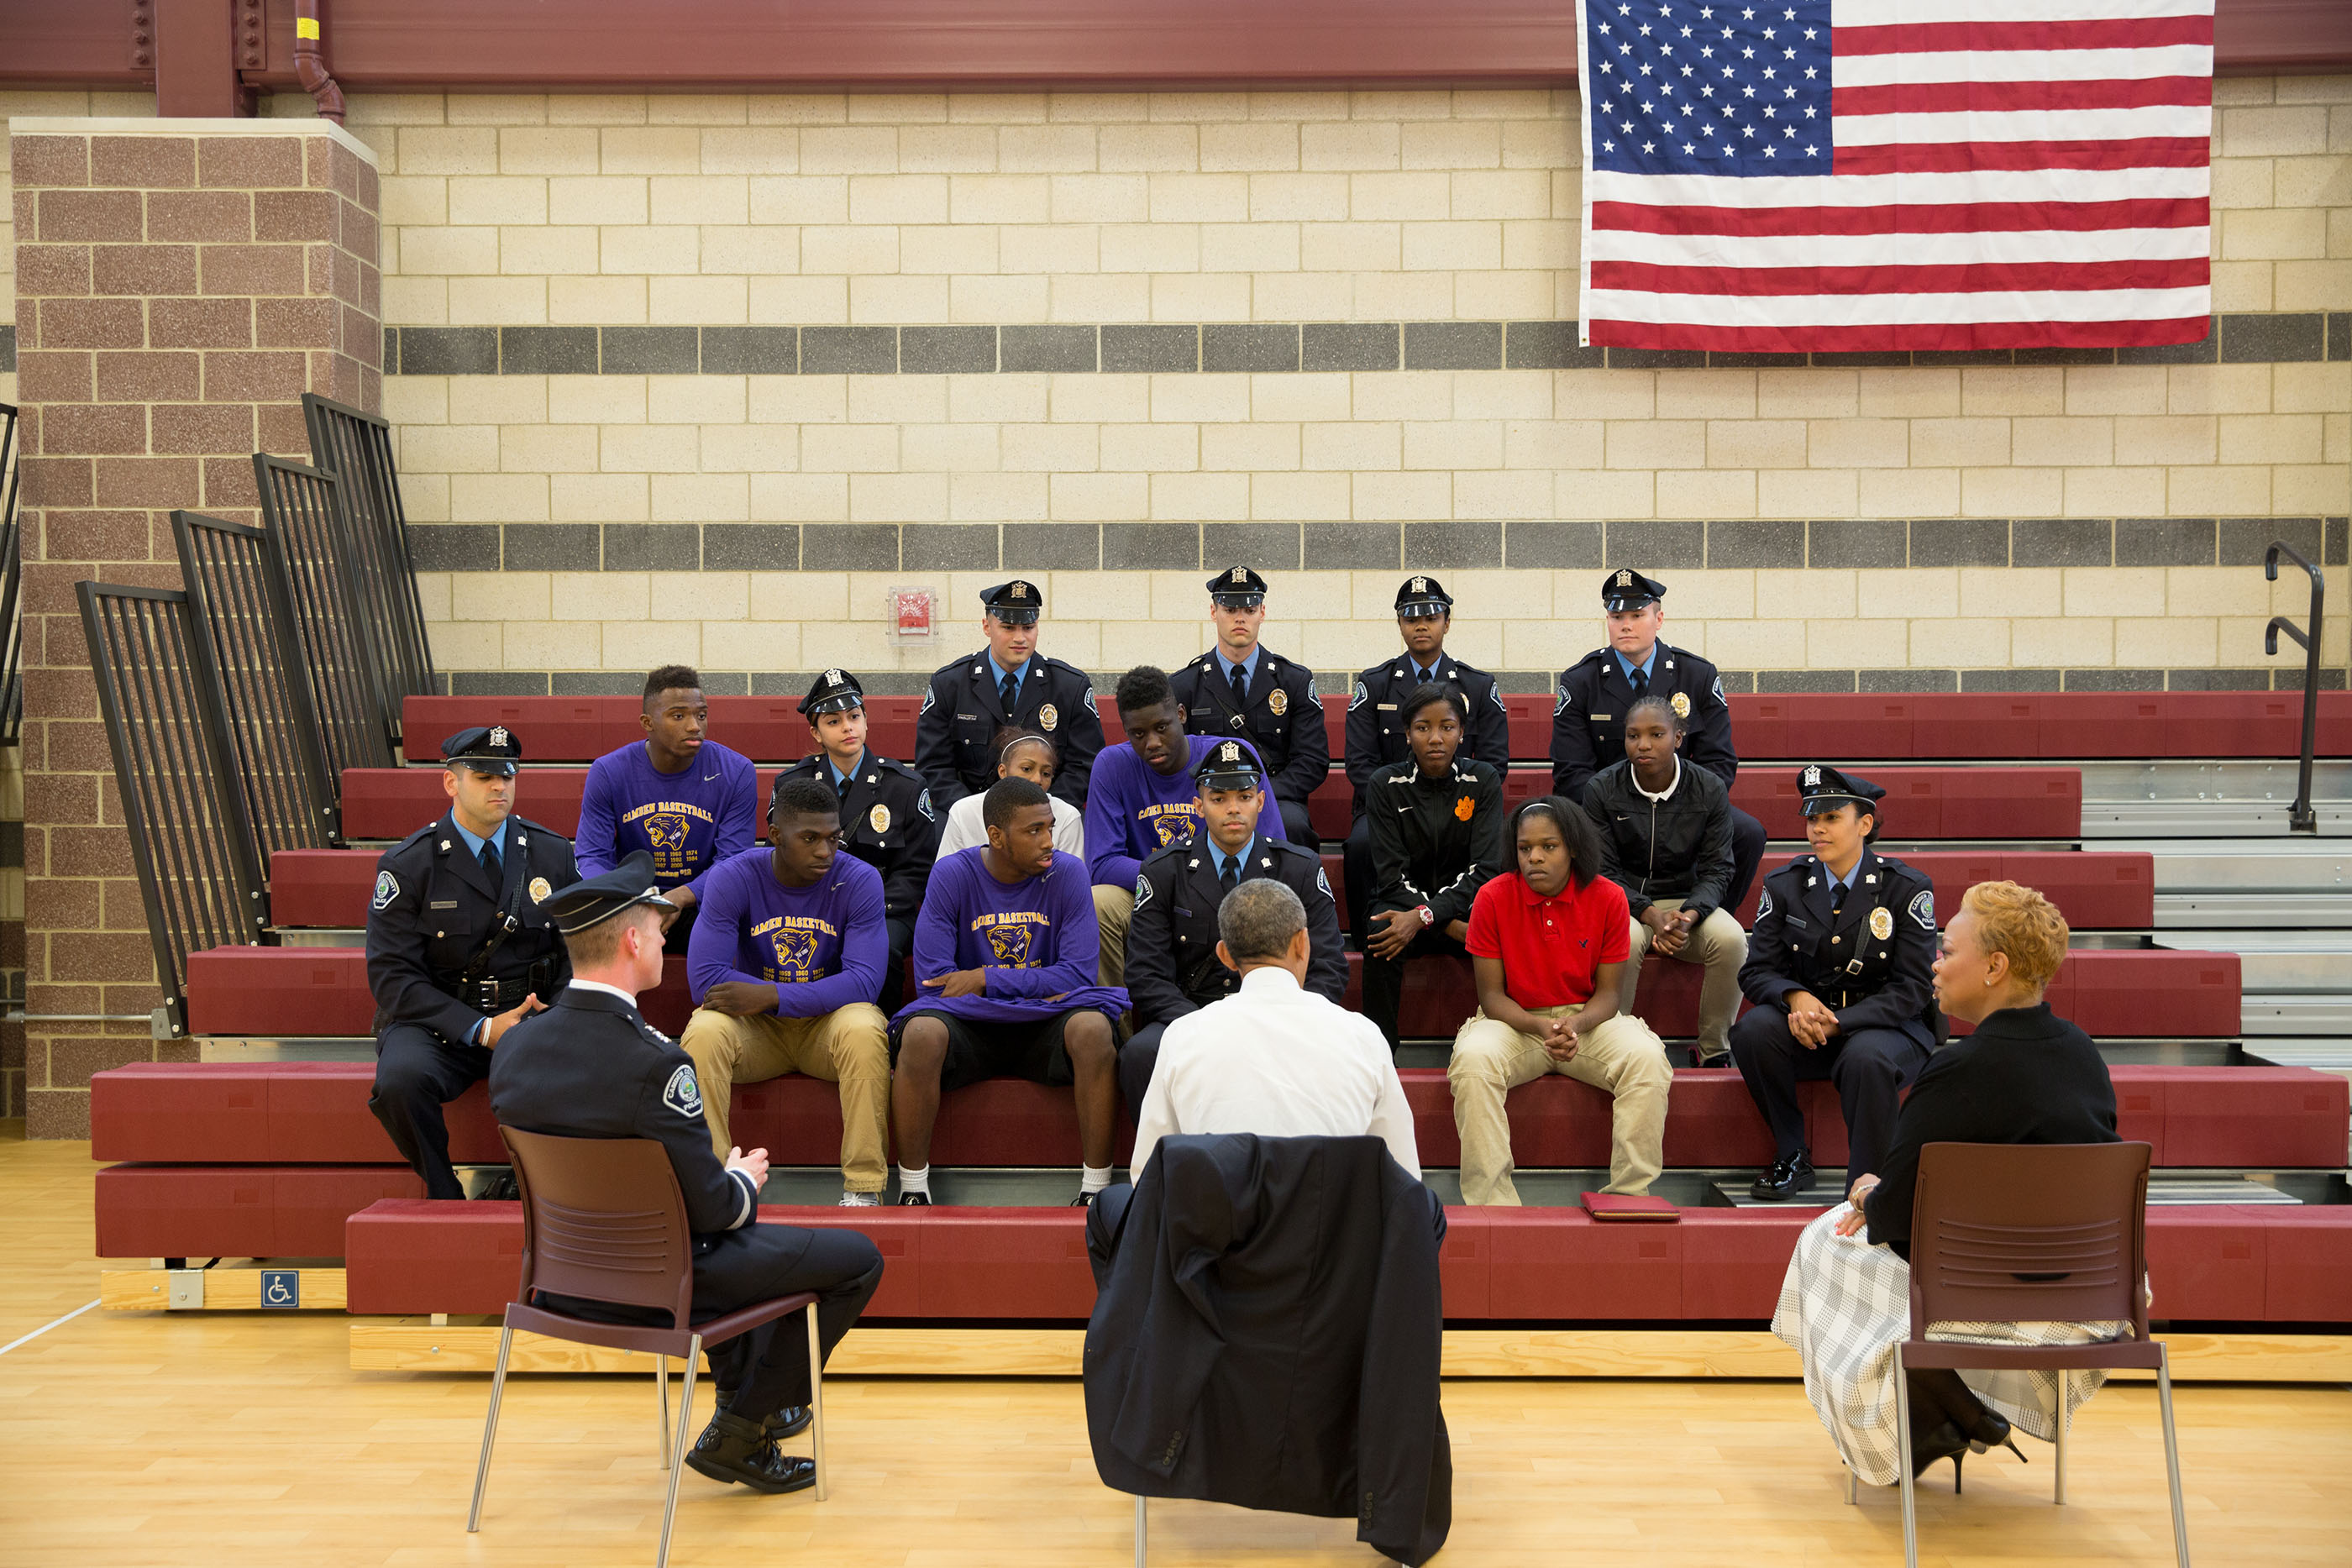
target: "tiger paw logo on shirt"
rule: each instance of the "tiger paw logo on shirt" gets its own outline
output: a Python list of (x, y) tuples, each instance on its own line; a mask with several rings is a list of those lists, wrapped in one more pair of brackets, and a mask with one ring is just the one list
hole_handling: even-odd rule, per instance
[(1457, 800), (1454, 810), (1454, 814), (1457, 820), (1465, 822), (1471, 820), (1474, 810), (1474, 802), (1471, 797), (1464, 797)]

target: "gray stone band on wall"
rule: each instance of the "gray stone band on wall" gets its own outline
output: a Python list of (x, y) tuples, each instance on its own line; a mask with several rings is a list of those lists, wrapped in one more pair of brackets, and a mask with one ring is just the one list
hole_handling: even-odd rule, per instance
[(1034, 372), (1301, 372), (1603, 368), (1714, 368), (2248, 363), (2352, 361), (2352, 311), (2220, 315), (2201, 342), (2161, 347), (1776, 354), (1578, 347), (1576, 321), (1477, 321), (1089, 325), (387, 327), (383, 361), (386, 374), (894, 374)]
[(1522, 521), (898, 524), (828, 523), (410, 524), (409, 537), (417, 569), (431, 571), (988, 571), (1210, 570), (1242, 562), (1262, 570), (1574, 569), (1633, 566), (1644, 570), (2260, 566), (2273, 538), (2327, 566), (2347, 563), (2347, 519), (2306, 517)]

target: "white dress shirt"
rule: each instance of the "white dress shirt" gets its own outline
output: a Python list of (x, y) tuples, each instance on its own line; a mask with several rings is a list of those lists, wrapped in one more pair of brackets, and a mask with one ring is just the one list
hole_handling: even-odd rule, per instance
[(1168, 1025), (1140, 1112), (1130, 1173), (1139, 1181), (1160, 1138), (1170, 1135), (1248, 1133), (1266, 1136), (1380, 1136), (1398, 1164), (1416, 1180), (1422, 1178), (1412, 1120), (1389, 1048), (1377, 1025), (1302, 988), (1286, 968), (1266, 965), (1245, 973), (1236, 992)]
[[(941, 831), (936, 856), (940, 859), (967, 848), (984, 847), (988, 841), (982, 810), (985, 792), (963, 797), (952, 805)], [(1079, 810), (1059, 797), (1052, 797), (1054, 848), (1085, 861), (1083, 819)]]

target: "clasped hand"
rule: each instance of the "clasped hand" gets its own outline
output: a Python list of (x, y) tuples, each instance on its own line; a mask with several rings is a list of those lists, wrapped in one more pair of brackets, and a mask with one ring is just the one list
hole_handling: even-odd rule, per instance
[(1687, 945), (1689, 935), (1695, 925), (1695, 912), (1686, 910), (1668, 915), (1654, 904), (1644, 910), (1641, 919), (1654, 934), (1651, 945), (1653, 951), (1666, 956), (1676, 956)]
[(1880, 1178), (1873, 1175), (1864, 1175), (1856, 1178), (1848, 1196), (1849, 1208), (1836, 1221), (1834, 1230), (1841, 1237), (1850, 1237), (1862, 1231), (1867, 1224), (1867, 1215), (1864, 1206), (1868, 1196), (1880, 1183)]
[(730, 1148), (724, 1167), (730, 1170), (740, 1169), (751, 1177), (755, 1188), (763, 1186), (769, 1174), (770, 1163), (768, 1153), (763, 1147), (751, 1150), (747, 1154), (740, 1146)]
[(1809, 992), (1792, 991), (1785, 998), (1789, 1010), (1789, 1025), (1791, 1036), (1808, 1050), (1819, 1049), (1840, 1031), (1840, 1025), (1834, 1013)]

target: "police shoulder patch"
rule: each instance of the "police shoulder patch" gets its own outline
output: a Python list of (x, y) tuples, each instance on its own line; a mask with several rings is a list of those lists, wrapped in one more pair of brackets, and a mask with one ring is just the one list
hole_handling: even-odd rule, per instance
[(1134, 904), (1137, 909), (1140, 909), (1150, 901), (1152, 891), (1148, 876), (1139, 873), (1134, 892)]
[(1919, 893), (1910, 901), (1906, 911), (1912, 919), (1923, 929), (1932, 933), (1936, 928), (1933, 892), (1929, 890)]
[(388, 906), (398, 895), (400, 889), (396, 880), (390, 871), (380, 871), (376, 883), (371, 906), (373, 910), (381, 911)]
[(1711, 695), (1717, 706), (1728, 706), (1719, 674), (1712, 684)]
[(919, 792), (916, 808), (926, 820), (936, 821), (935, 810), (929, 791), (927, 788)]
[(1328, 899), (1334, 896), (1326, 873), (1318, 864), (1316, 873), (1317, 889)]
[(1555, 706), (1555, 717), (1565, 711), (1570, 702), (1570, 693), (1564, 683), (1557, 689)]
[(699, 1120), (702, 1115), (702, 1100), (693, 1069), (690, 1065), (679, 1065), (668, 1080), (662, 1095), (663, 1103), (684, 1117)]
[(1370, 693), (1366, 683), (1360, 679), (1355, 683), (1349, 704), (1350, 712), (1370, 701)]
[(1757, 911), (1757, 917), (1759, 921), (1772, 912), (1774, 906), (1769, 885), (1761, 890)]

